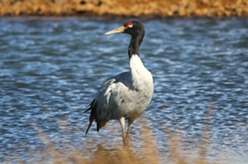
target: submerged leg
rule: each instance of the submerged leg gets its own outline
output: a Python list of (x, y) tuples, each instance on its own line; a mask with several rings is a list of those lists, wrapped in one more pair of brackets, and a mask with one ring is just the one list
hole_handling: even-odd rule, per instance
[(130, 133), (131, 127), (131, 126), (134, 121), (133, 119), (129, 119), (128, 122), (128, 127), (127, 131), (126, 138), (128, 138)]

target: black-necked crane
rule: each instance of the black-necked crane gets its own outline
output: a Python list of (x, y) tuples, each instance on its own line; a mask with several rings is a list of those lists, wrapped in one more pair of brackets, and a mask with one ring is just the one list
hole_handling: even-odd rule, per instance
[[(97, 125), (97, 132), (110, 120), (114, 119), (119, 120), (122, 130), (123, 144), (128, 146), (129, 140), (129, 135), (132, 123), (141, 115), (148, 106), (152, 98), (153, 92), (154, 91), (152, 74), (147, 70), (140, 58), (139, 52), (139, 48), (142, 42), (145, 32), (143, 24), (137, 21), (129, 21), (122, 26), (109, 32), (105, 33), (106, 35), (118, 33), (125, 33), (131, 35), (131, 40), (128, 49), (130, 71), (121, 73), (106, 80), (101, 86), (95, 98), (91, 103), (89, 108), (84, 112), (91, 111), (89, 119), (89, 124), (86, 133), (87, 134), (91, 126), (93, 121), (95, 121)], [(125, 119), (129, 120), (128, 121), (128, 128), (125, 134)]]

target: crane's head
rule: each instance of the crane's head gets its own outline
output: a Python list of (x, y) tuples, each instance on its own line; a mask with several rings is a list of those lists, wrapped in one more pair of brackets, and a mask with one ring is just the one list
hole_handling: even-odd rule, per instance
[(144, 33), (144, 28), (142, 24), (143, 23), (141, 23), (137, 21), (130, 21), (124, 24), (124, 25), (120, 27), (110, 31), (104, 34), (107, 35), (118, 33), (125, 33), (129, 34), (133, 36), (138, 35), (141, 33)]

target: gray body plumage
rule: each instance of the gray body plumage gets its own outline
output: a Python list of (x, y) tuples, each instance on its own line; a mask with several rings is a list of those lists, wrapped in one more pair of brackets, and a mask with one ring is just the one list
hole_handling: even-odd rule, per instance
[(145, 68), (140, 59), (137, 55), (131, 57), (130, 62), (130, 71), (122, 73), (116, 76), (110, 78), (104, 82), (99, 91), (95, 99), (95, 103), (97, 103), (98, 120), (105, 119), (109, 120), (114, 119), (118, 119), (118, 120), (122, 117), (129, 119), (135, 119), (140, 116), (140, 115), (147, 107), (151, 100), (153, 92), (153, 81), (151, 73)]

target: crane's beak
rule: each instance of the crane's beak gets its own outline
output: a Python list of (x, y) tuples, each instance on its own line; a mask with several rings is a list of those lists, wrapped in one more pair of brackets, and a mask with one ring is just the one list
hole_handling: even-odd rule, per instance
[(126, 27), (122, 26), (120, 27), (105, 33), (105, 35), (115, 34), (116, 33), (120, 33), (124, 32), (125, 28)]

